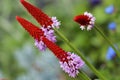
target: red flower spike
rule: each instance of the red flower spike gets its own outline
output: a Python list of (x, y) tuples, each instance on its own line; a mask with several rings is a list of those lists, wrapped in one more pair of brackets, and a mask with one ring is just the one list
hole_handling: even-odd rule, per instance
[(95, 22), (95, 18), (91, 13), (85, 12), (83, 12), (85, 13), (74, 17), (74, 21), (80, 24), (80, 27), (83, 31), (87, 26), (87, 30), (91, 30), (93, 27)]
[(54, 43), (48, 40), (47, 38), (43, 37), (41, 38), (42, 40), (46, 45), (55, 55), (60, 61), (59, 60), (60, 66), (65, 72), (69, 74), (69, 76), (74, 77), (79, 73), (79, 69), (84, 65), (84, 63), (81, 58), (73, 53), (69, 52), (66, 52)]
[(24, 0), (20, 0), (23, 5), (27, 10), (38, 22), (41, 26), (47, 27), (52, 25), (53, 21), (52, 22), (51, 18), (47, 17), (49, 16), (47, 15), (43, 12), (41, 12), (43, 11), (29, 3)]
[(67, 54), (66, 53), (66, 52), (54, 43), (48, 40), (47, 38), (43, 37), (42, 40), (46, 45), (55, 55), (60, 61), (65, 62), (63, 61), (69, 62), (67, 60), (69, 59), (66, 59)]
[[(26, 31), (27, 30), (32, 37), (37, 40), (40, 41), (41, 36), (44, 36), (44, 32), (36, 26), (24, 19), (18, 16), (16, 16), (17, 21), (23, 26), (23, 29), (24, 27)], [(21, 1), (22, 1), (23, 0), (21, 0)]]
[(90, 20), (91, 20), (88, 16), (84, 15), (79, 15), (74, 17), (74, 21), (78, 22), (80, 24), (85, 26), (89, 25)]

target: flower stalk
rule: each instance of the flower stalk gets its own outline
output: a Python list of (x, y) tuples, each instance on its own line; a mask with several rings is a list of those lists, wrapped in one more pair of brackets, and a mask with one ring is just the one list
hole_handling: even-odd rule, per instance
[(108, 37), (107, 39), (107, 37), (100, 29), (100, 28), (95, 25), (95, 27), (94, 27), (96, 31), (98, 31), (100, 34), (106, 41), (114, 50), (119, 58), (120, 58), (120, 54), (119, 51), (118, 51), (110, 40)]
[(92, 80), (83, 72), (81, 70), (78, 76), (80, 75), (81, 76), (83, 80)]

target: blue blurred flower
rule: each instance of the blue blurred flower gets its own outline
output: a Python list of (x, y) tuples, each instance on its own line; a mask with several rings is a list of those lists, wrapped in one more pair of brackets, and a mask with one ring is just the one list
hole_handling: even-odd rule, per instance
[(111, 5), (105, 8), (105, 12), (108, 14), (112, 14), (114, 11), (114, 7), (115, 6)]
[(108, 29), (113, 30), (117, 29), (116, 28), (116, 23), (114, 22), (112, 22), (108, 24)]
[(91, 5), (92, 6), (96, 6), (100, 4), (101, 4), (102, 0), (89, 0), (89, 1)]
[(112, 60), (116, 55), (116, 54), (112, 47), (109, 47), (106, 55), (106, 59), (108, 60)]

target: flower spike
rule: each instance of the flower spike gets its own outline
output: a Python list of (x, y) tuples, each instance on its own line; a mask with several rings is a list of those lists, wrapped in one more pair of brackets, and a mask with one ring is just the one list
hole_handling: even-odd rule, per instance
[(22, 0), (20, 1), (21, 3), (27, 10), (37, 21), (42, 27), (49, 28), (55, 28), (53, 27), (59, 28), (60, 23), (57, 19), (56, 17), (50, 17), (46, 14), (40, 9), (25, 1), (26, 0)]
[(80, 24), (81, 31), (82, 30), (86, 29), (84, 28), (87, 27), (87, 30), (91, 30), (93, 28), (95, 20), (95, 18), (91, 13), (85, 12), (84, 14), (80, 15), (74, 17), (74, 21)]
[(43, 37), (42, 40), (46, 45), (55, 55), (59, 60), (61, 68), (67, 73), (69, 74), (69, 76), (74, 77), (80, 72), (78, 71), (84, 64), (84, 63), (80, 57), (75, 54), (70, 52), (66, 52), (54, 43), (48, 40), (47, 38)]
[(37, 20), (40, 25), (45, 27), (50, 26), (51, 26), (53, 22), (52, 22), (51, 18), (47, 17), (49, 16), (47, 15), (43, 12), (41, 12), (43, 11), (29, 3), (24, 0), (21, 0), (21, 3), (33, 17)]
[(41, 39), (41, 37), (45, 36), (46, 38), (53, 42), (56, 42), (56, 36), (54, 36), (54, 30), (50, 29), (51, 30), (47, 30), (47, 28), (42, 27), (40, 30), (39, 28), (28, 21), (18, 16), (16, 16), (16, 18), (18, 21), (23, 27), (24, 29), (25, 27), (25, 31), (26, 29), (28, 33), (29, 31), (29, 33), (35, 40), (35, 46), (37, 46), (40, 51), (44, 51), (46, 49), (46, 45), (44, 43)]
[(39, 41), (40, 41), (40, 37), (43, 36), (44, 36), (44, 31), (43, 33), (42, 29), (40, 29), (36, 26), (31, 23), (23, 18), (22, 18), (18, 16), (16, 16), (17, 21), (22, 25), (25, 30), (27, 30), (27, 33), (28, 31), (30, 35), (35, 39)]

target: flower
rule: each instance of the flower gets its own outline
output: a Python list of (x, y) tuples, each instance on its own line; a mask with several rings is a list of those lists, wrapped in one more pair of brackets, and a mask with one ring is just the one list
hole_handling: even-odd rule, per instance
[(44, 51), (46, 49), (46, 45), (44, 43), (41, 39), (42, 36), (44, 36), (48, 39), (53, 42), (56, 42), (56, 36), (54, 36), (54, 30), (50, 29), (51, 30), (47, 30), (47, 28), (42, 27), (41, 29), (31, 23), (23, 18), (22, 18), (18, 16), (16, 16), (17, 21), (23, 26), (23, 28), (27, 30), (28, 33), (29, 31), (29, 33), (35, 40), (35, 46), (37, 46), (40, 51)]
[(53, 22), (52, 27), (55, 28), (53, 27), (59, 28), (60, 23), (57, 19), (56, 17), (53, 17), (51, 18)]
[(112, 60), (116, 55), (116, 54), (112, 47), (109, 47), (106, 55), (106, 59), (108, 60)]
[(56, 27), (59, 28), (60, 24), (60, 23), (57, 19), (56, 17), (51, 17), (51, 18), (40, 9), (27, 2), (24, 0), (20, 0), (22, 5), (26, 8), (29, 13), (34, 17), (41, 26), (47, 28), (47, 27), (52, 28)]
[(80, 15), (74, 17), (74, 21), (80, 24), (81, 31), (82, 30), (84, 30), (87, 25), (87, 30), (91, 30), (93, 28), (95, 20), (95, 16), (94, 18), (93, 15), (91, 13), (85, 12), (84, 14)]
[(92, 6), (96, 6), (100, 4), (101, 4), (102, 0), (89, 0), (89, 1), (91, 5)]
[(48, 38), (42, 37), (42, 40), (46, 45), (55, 55), (60, 61), (59, 62), (61, 66), (61, 67), (65, 72), (69, 74), (69, 76), (74, 77), (80, 72), (78, 71), (84, 64), (84, 63), (81, 58), (77, 55), (73, 53), (69, 52), (67, 52), (62, 49), (54, 43), (47, 39)]
[(113, 30), (117, 29), (116, 28), (116, 23), (114, 22), (110, 22), (108, 25), (108, 29)]
[(111, 5), (105, 8), (105, 12), (108, 14), (112, 14), (114, 11), (114, 7), (115, 6)]

